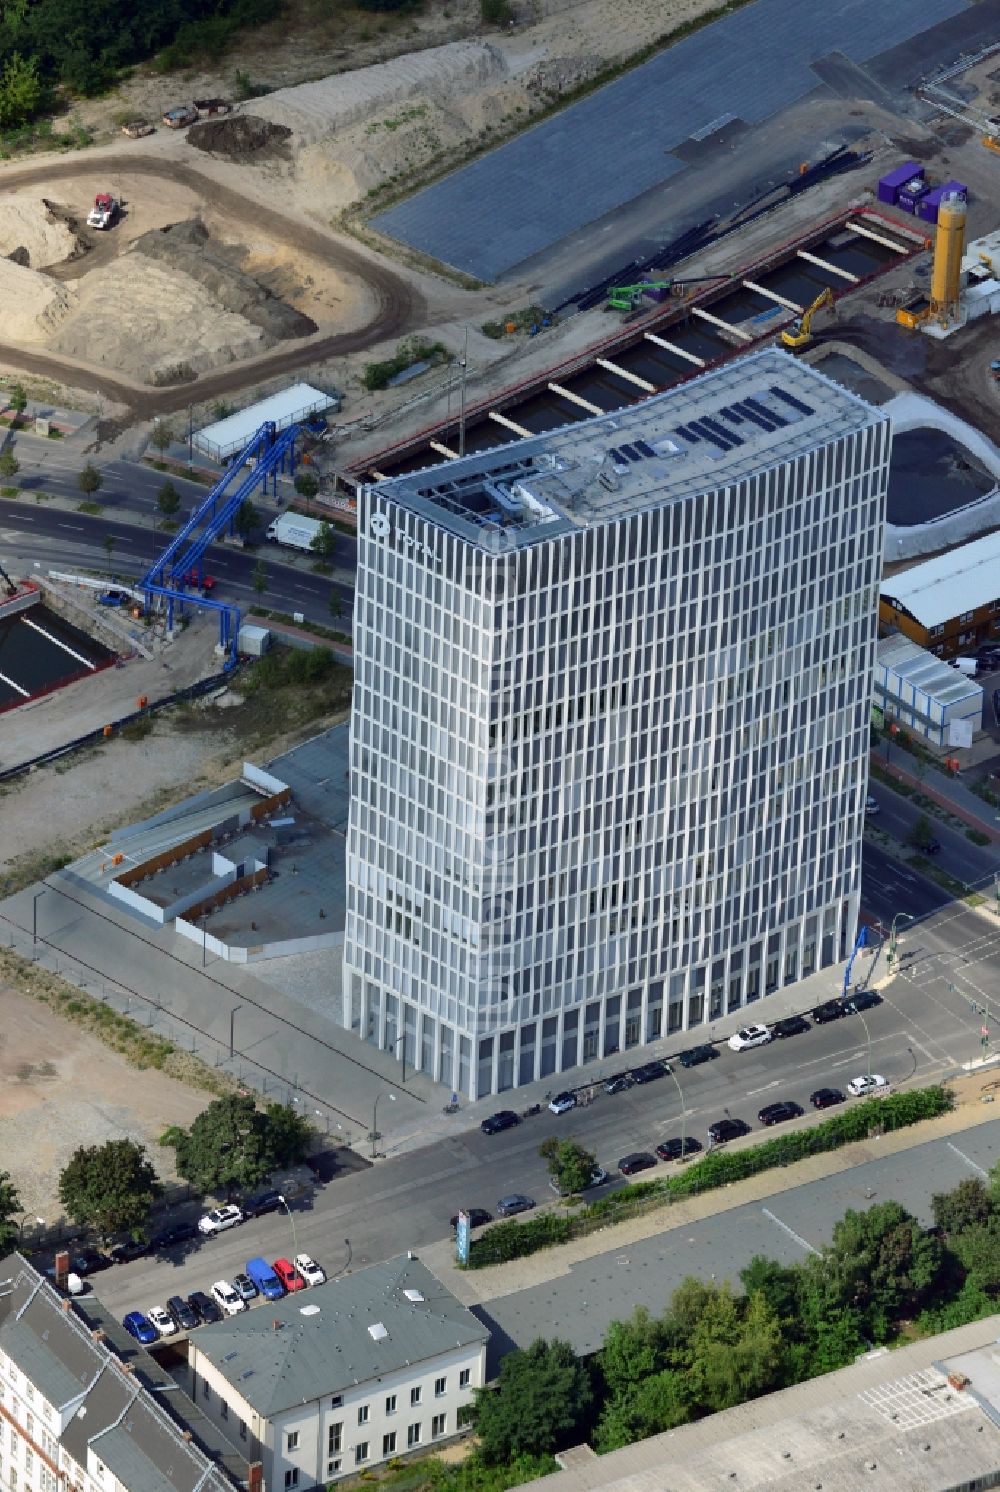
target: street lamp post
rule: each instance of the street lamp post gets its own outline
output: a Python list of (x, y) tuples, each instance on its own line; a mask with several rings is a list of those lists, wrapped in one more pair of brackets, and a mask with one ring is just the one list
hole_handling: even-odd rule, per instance
[(388, 1097), (392, 1102), (396, 1101), (396, 1094), (384, 1090), (376, 1095), (373, 1106), (373, 1118), (372, 1129), (370, 1138), (371, 1142), (371, 1158), (374, 1160), (377, 1154), (376, 1147), (378, 1137), (377, 1124), (377, 1108), (380, 1098), (388, 1093)]
[(901, 918), (910, 921), (916, 920), (913, 915), (903, 912), (894, 915), (891, 926), (890, 933), (889, 947), (887, 953), (887, 958), (890, 966), (895, 962), (897, 954), (897, 938), (896, 931), (897, 923)]
[(292, 1231), (293, 1241), (293, 1257), (298, 1254), (297, 1238), (293, 1215), (289, 1205), (284, 1195), (279, 1195), (279, 1202), (284, 1208), (289, 1217)]
[(681, 1150), (680, 1159), (682, 1164), (686, 1157), (687, 1112), (682, 1088), (671, 1064), (665, 1063), (666, 1070), (673, 1080), (679, 1096), (681, 1107), (682, 1124), (681, 1135)]
[(37, 946), (38, 939), (37, 928), (37, 908), (39, 899), (44, 895), (47, 888), (41, 890), (33, 895), (33, 951)]
[(234, 1058), (234, 1022), (235, 1014), (245, 1006), (240, 1004), (232, 1008), (230, 1015), (230, 1029), (229, 1052), (230, 1061)]
[(867, 1060), (866, 1075), (871, 1077), (872, 1073), (871, 1036), (868, 1024), (862, 1012), (859, 1009), (856, 1013), (861, 1021), (866, 1032), (867, 1044)]

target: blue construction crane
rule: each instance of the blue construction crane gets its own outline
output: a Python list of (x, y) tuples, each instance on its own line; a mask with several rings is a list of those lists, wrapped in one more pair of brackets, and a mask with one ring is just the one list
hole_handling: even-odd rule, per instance
[(851, 974), (854, 962), (859, 951), (867, 946), (868, 930), (868, 925), (862, 924), (859, 929), (856, 940), (845, 970), (842, 997), (845, 998), (849, 995)]
[(266, 493), (269, 476), (276, 492), (279, 469), (283, 473), (287, 459), (292, 473), (295, 467), (295, 441), (302, 429), (296, 424), (278, 433), (272, 421), (260, 427), (219, 478), (207, 495), (138, 583), (146, 597), (147, 609), (154, 597), (164, 601), (168, 628), (173, 626), (174, 605), (194, 604), (220, 613), (220, 646), (225, 656), (227, 669), (235, 664), (240, 615), (238, 606), (190, 594), (186, 588), (195, 576), (199, 587), (204, 575), (204, 556), (211, 543), (228, 527), (230, 534), (235, 530), (236, 518), (243, 503), (261, 485)]

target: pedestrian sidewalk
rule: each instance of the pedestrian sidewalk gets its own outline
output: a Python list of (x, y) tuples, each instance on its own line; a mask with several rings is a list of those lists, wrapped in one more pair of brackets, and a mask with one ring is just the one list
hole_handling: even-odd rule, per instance
[[(837, 1150), (808, 1158), (699, 1195), (664, 1205), (648, 1213), (608, 1226), (566, 1244), (542, 1250), (526, 1258), (472, 1271), (458, 1268), (453, 1240), (438, 1242), (421, 1250), (424, 1262), (464, 1305), (471, 1306), (521, 1291), (565, 1275), (582, 1261), (622, 1249), (648, 1238), (688, 1227), (696, 1222), (842, 1172), (872, 1160), (914, 1149), (931, 1141), (950, 1137), (1000, 1118), (994, 1098), (1000, 1090), (1000, 1080), (993, 1070), (986, 1069), (949, 1083), (956, 1096), (956, 1106), (950, 1113)], [(806, 1128), (830, 1116), (809, 1114), (784, 1128)], [(769, 1136), (756, 1135), (730, 1143), (729, 1149), (744, 1148)], [(539, 1209), (551, 1211), (562, 1204), (554, 1202)]]
[(928, 766), (922, 775), (893, 759), (887, 764), (882, 755), (873, 749), (871, 758), (881, 771), (923, 793), (954, 813), (971, 827), (988, 836), (993, 843), (1000, 843), (1000, 812), (964, 785), (959, 778), (953, 778), (938, 769)]

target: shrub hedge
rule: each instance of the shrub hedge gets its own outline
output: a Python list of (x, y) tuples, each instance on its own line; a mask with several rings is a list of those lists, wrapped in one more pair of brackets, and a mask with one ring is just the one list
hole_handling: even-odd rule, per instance
[(470, 1244), (469, 1268), (477, 1268), (526, 1256), (541, 1249), (585, 1235), (601, 1227), (656, 1206), (736, 1182), (753, 1175), (863, 1140), (872, 1134), (900, 1129), (947, 1112), (954, 1104), (951, 1091), (938, 1085), (853, 1104), (824, 1122), (792, 1131), (738, 1151), (716, 1150), (672, 1176), (629, 1186), (589, 1204), (573, 1216), (542, 1212), (523, 1222), (508, 1220), (492, 1228)]

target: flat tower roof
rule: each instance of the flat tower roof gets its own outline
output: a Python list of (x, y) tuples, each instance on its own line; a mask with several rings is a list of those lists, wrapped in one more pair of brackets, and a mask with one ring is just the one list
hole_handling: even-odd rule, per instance
[(776, 349), (749, 355), (635, 405), (498, 447), (373, 484), (373, 495), (381, 495), (463, 539), (492, 551), (516, 549), (581, 528), (594, 526), (732, 483), (863, 427), (884, 422), (884, 417), (859, 397), (806, 364)]

